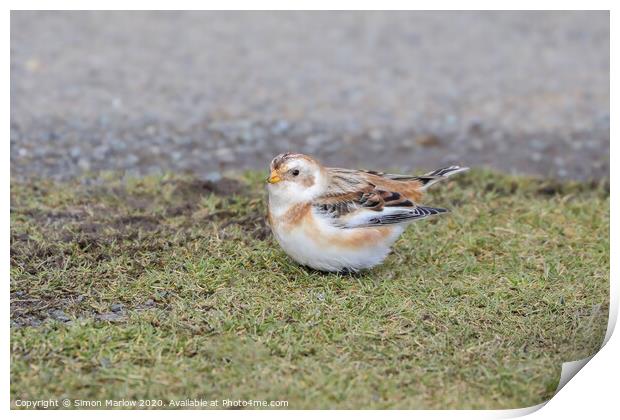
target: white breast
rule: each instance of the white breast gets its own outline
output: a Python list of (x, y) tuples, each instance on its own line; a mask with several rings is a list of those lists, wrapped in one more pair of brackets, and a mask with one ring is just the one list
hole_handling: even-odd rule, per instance
[(312, 210), (311, 215), (294, 226), (286, 224), (280, 217), (286, 212), (272, 212), (272, 230), (276, 239), (285, 252), (298, 263), (323, 271), (339, 271), (348, 270), (355, 271), (370, 268), (382, 262), (388, 254), (391, 246), (403, 232), (406, 227), (398, 225), (379, 227), (345, 229), (334, 227), (323, 215), (317, 214)]

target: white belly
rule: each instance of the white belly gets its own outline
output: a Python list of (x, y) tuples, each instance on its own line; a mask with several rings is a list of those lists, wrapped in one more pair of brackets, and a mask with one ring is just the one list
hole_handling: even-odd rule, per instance
[(308, 222), (303, 223), (293, 229), (287, 226), (276, 223), (271, 227), (276, 239), (285, 252), (298, 263), (319, 270), (336, 272), (346, 270), (356, 271), (370, 268), (382, 262), (389, 253), (391, 245), (397, 240), (404, 230), (404, 226), (396, 225), (377, 228), (367, 228), (343, 229), (332, 226), (314, 217), (312, 223)]

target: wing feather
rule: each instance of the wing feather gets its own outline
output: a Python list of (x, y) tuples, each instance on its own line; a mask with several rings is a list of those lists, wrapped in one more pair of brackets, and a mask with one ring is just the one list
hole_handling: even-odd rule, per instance
[(421, 196), (423, 183), (419, 181), (419, 177), (381, 173), (370, 171), (359, 171), (329, 167), (328, 172), (331, 176), (329, 188), (324, 195), (315, 200), (313, 204), (316, 211), (328, 217), (334, 225), (343, 228), (366, 227), (405, 223), (438, 214), (448, 212), (444, 209), (420, 206), (415, 203)]

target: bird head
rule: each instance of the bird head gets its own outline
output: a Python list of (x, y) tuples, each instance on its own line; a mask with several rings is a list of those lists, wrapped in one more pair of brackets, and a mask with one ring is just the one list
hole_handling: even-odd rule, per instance
[(326, 188), (325, 175), (325, 171), (318, 161), (311, 157), (306, 155), (295, 153), (284, 153), (277, 156), (271, 161), (270, 168), (270, 175), (267, 180), (269, 195), (275, 197), (282, 199), (286, 199), (291, 202), (310, 200), (322, 194)]

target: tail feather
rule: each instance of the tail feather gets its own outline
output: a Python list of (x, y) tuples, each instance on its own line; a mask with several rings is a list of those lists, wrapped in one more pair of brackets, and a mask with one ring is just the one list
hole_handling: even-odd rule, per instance
[(449, 166), (432, 171), (424, 175), (413, 178), (422, 183), (422, 190), (426, 189), (438, 182), (442, 181), (455, 174), (469, 170), (468, 167), (453, 166)]

